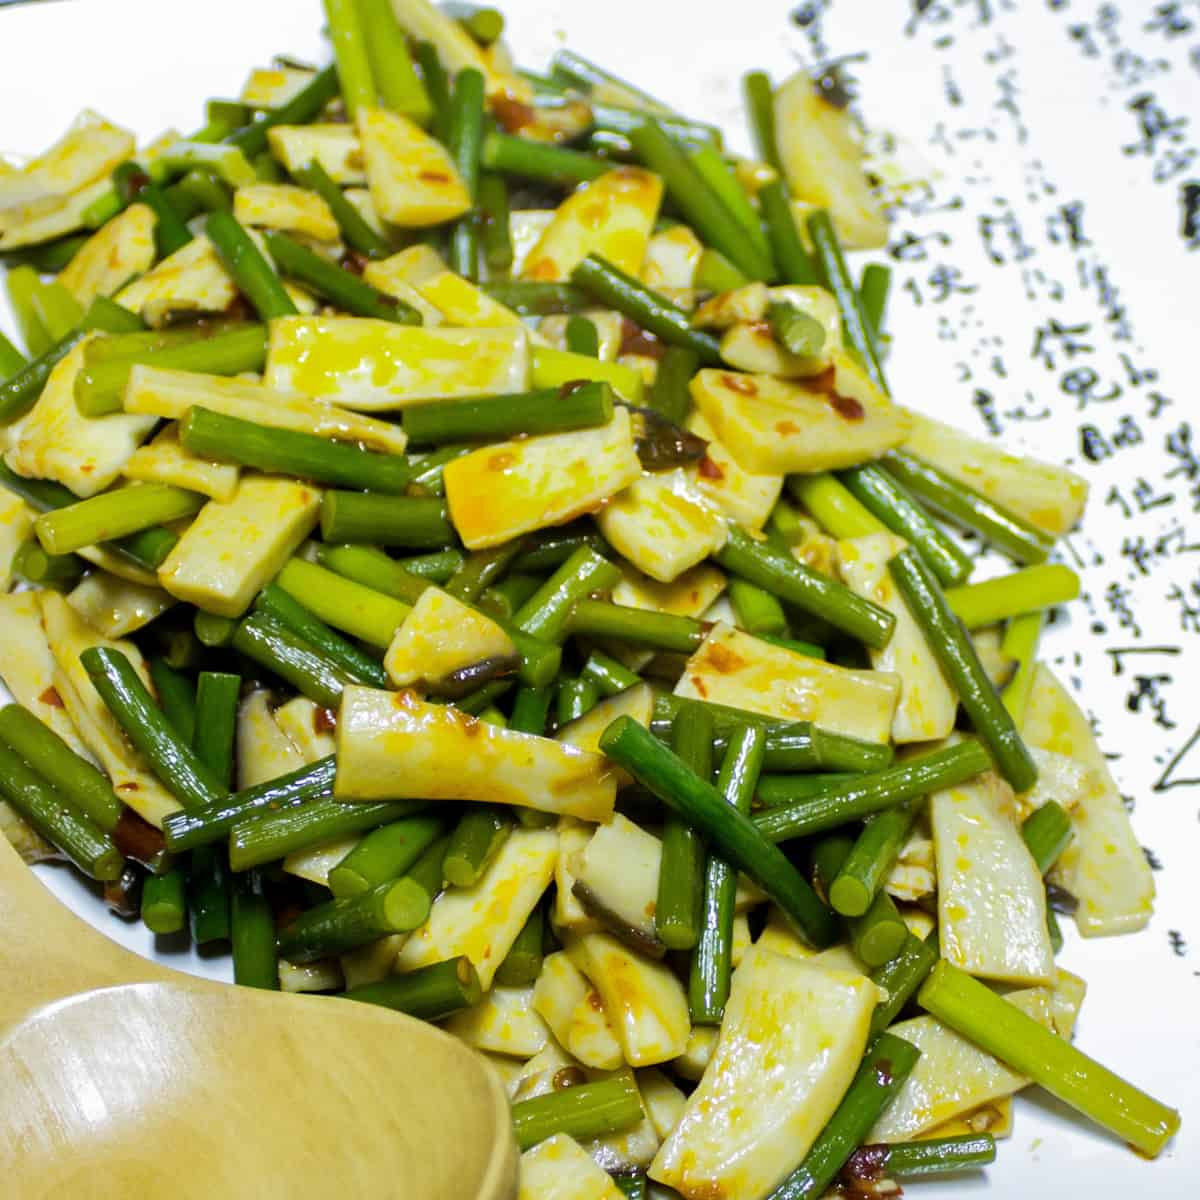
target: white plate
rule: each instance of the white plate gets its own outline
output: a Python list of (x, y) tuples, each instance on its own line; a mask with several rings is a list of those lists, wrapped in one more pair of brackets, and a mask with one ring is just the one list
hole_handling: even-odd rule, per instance
[[(1053, 630), (1045, 651), (1082, 695), (1131, 804), (1138, 834), (1159, 865), (1157, 913), (1145, 933), (1082, 943), (1069, 928), (1062, 961), (1090, 983), (1077, 1038), (1083, 1049), (1185, 1112), (1184, 1130), (1161, 1159), (1150, 1165), (1034, 1090), (1018, 1100), (1015, 1131), (985, 1178), (912, 1187), (921, 1196), (1194, 1197), (1200, 1172), (1200, 925), (1200, 834), (1196, 806), (1200, 764), (1195, 683), (1200, 662), (1200, 459), (1187, 462), (1188, 410), (1194, 399), (1200, 248), (1187, 251), (1181, 229), (1185, 183), (1200, 178), (1200, 112), (1189, 49), (1200, 40), (1200, 10), (1183, 4), (1194, 28), (1173, 35), (1147, 18), (1155, 5), (1050, 0), (1046, 5), (932, 0), (906, 6), (859, 0), (794, 5), (768, 0), (723, 4), (682, 0), (507, 0), (512, 44), (520, 62), (537, 67), (564, 41), (694, 115), (725, 125), (734, 146), (747, 148), (739, 97), (740, 72), (757, 65), (780, 77), (800, 61), (867, 52), (856, 68), (868, 121), (901, 137), (934, 184), (928, 197), (893, 223), (893, 245), (901, 249), (889, 319), (894, 341), (887, 373), (901, 400), (979, 433), (996, 420), (1005, 440), (1083, 470), (1092, 482), (1092, 504), (1083, 532), (1068, 538), (1068, 559), (1084, 572), (1085, 598)], [(249, 68), (280, 52), (325, 61), (318, 0), (81, 0), (0, 10), (0, 150), (33, 154), (51, 141), (86, 104), (147, 139), (169, 125), (186, 131), (202, 123), (204, 98), (236, 95)], [(227, 959), (201, 957), (118, 922), (70, 874), (42, 873), (75, 910), (121, 943), (187, 970), (227, 978)], [(1081, 245), (1068, 236), (1071, 213), (1080, 221)]]

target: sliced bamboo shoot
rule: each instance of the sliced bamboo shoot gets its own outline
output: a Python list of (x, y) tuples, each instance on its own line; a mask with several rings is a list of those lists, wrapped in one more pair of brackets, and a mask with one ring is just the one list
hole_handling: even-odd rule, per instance
[(579, 856), (574, 891), (586, 909), (596, 915), (611, 932), (635, 949), (655, 957), (661, 957), (665, 949), (657, 937), (655, 919), (662, 852), (661, 840), (618, 813), (609, 823), (599, 827)]
[(606, 1016), (602, 1000), (583, 974), (576, 968), (563, 950), (547, 956), (533, 990), (533, 1006), (553, 1033), (558, 1042), (585, 1066), (602, 1070), (615, 1070), (624, 1064), (621, 1047)]
[(162, 483), (200, 493), (220, 502), (229, 502), (236, 493), (240, 470), (234, 465), (201, 458), (184, 449), (179, 439), (177, 426), (170, 424), (149, 443), (138, 448), (123, 467), (122, 474), (133, 481)]
[(575, 1140), (564, 1134), (557, 1134), (522, 1153), (520, 1164), (520, 1187), (517, 1200), (622, 1200), (623, 1194), (612, 1179)]
[(534, 1009), (532, 1002), (533, 988), (496, 987), (486, 994), (479, 1004), (456, 1014), (448, 1019), (443, 1026), (447, 1032), (479, 1050), (521, 1058), (530, 1058), (544, 1048), (550, 1039), (549, 1030)]
[(545, 738), (498, 728), (451, 707), (425, 703), (410, 692), (394, 693), (351, 685), (344, 690), (337, 733), (338, 763), (334, 794), (341, 800), (414, 799), (440, 800), (455, 799), (512, 804), (594, 821), (605, 821), (611, 817), (616, 787), (611, 769), (603, 757)]
[(276, 722), (271, 707), (271, 693), (261, 689), (253, 692), (243, 700), (239, 706), (236, 739), (237, 782), (239, 789), (250, 788), (300, 769), (305, 762), (297, 747)]
[(324, 242), (333, 242), (338, 239), (339, 229), (333, 214), (325, 200), (314, 192), (294, 185), (265, 183), (258, 183), (240, 187), (234, 192), (233, 213), (238, 222), (251, 227), (282, 230), (298, 234)]
[(720, 623), (715, 626), (687, 664), (675, 690), (675, 695), (710, 701), (792, 721), (809, 720), (830, 731), (872, 742), (887, 742), (900, 689), (900, 677), (889, 672), (853, 670), (809, 658)]
[(142, 204), (132, 204), (89, 238), (59, 275), (58, 279), (85, 308), (98, 296), (110, 296), (132, 279), (149, 270), (155, 261), (154, 232), (157, 220), (152, 210)]
[(142, 365), (133, 367), (124, 397), (125, 412), (178, 420), (194, 405), (263, 425), (309, 433), (335, 440), (362, 443), (366, 448), (400, 454), (408, 443), (401, 427), (301, 395), (272, 390), (252, 380), (159, 369)]
[(676, 1129), (664, 1144), (650, 1169), (650, 1176), (692, 1200), (718, 1195), (729, 1200), (762, 1200), (804, 1157), (841, 1100), (861, 1059), (877, 989), (862, 977), (822, 969), (755, 948), (735, 973), (716, 1050)]
[(172, 310), (200, 313), (220, 313), (229, 308), (238, 296), (237, 288), (218, 256), (207, 235), (201, 234), (160, 262), (150, 270), (117, 293), (115, 298), (118, 303), (150, 320), (154, 316)]
[(933, 793), (929, 806), (937, 864), (939, 931), (942, 957), (972, 974), (1011, 983), (1052, 983), (1054, 978), (1054, 959), (1046, 924), (1045, 891), (1042, 878), (1017, 826), (1011, 789), (991, 771), (979, 780)]
[(778, 379), (769, 375), (749, 375), (721, 369), (704, 369), (691, 381), (690, 390), (696, 404), (728, 451), (744, 469), (758, 473), (806, 473), (848, 467), (879, 456), (904, 441), (909, 427), (909, 414), (889, 401), (847, 356), (839, 353), (834, 360), (832, 379), (828, 373), (806, 381)]
[(561, 524), (594, 510), (641, 476), (642, 468), (635, 451), (628, 409), (618, 408), (609, 424), (593, 429), (538, 436), (496, 444), (475, 451), (448, 464), (443, 475), (452, 520), (465, 545), (472, 550), (496, 545), (533, 530)]
[(520, 392), (528, 388), (527, 336), (523, 328), (479, 329), (466, 330), (404, 326), (374, 319), (334, 316), (280, 318), (272, 323), (264, 383), (271, 387), (365, 411), (387, 411), (438, 398), (466, 397)]
[(333, 714), (306, 697), (296, 696), (275, 710), (274, 717), (277, 725), (296, 747), (306, 765), (335, 753), (335, 740), (332, 732), (336, 724)]
[(751, 530), (761, 530), (780, 495), (784, 477), (777, 473), (756, 473), (743, 470), (716, 435), (702, 413), (694, 410), (685, 424), (688, 430), (707, 441), (708, 445), (704, 456), (697, 465), (686, 468), (686, 473), (693, 487), (732, 520)]
[(80, 342), (53, 368), (34, 407), (7, 431), (9, 439), (5, 461), (12, 470), (28, 477), (50, 479), (64, 485), (81, 498), (91, 497), (110, 486), (155, 424), (153, 417), (116, 413), (95, 418), (82, 415), (75, 404), (74, 381), (82, 368), (87, 341)]
[(268, 141), (273, 154), (290, 174), (294, 175), (314, 161), (318, 162), (335, 182), (342, 184), (362, 184), (366, 182), (365, 158), (359, 138), (352, 125), (343, 123), (315, 123), (301, 126), (274, 126), (268, 132)]
[(1024, 518), (1037, 527), (1055, 535), (1068, 533), (1081, 518), (1087, 499), (1089, 486), (1086, 480), (1067, 468), (1004, 450), (997, 442), (974, 437), (952, 426), (916, 413), (911, 413), (911, 425), (903, 449), (921, 458)]
[(292, 480), (262, 476), (244, 476), (233, 499), (229, 503), (208, 502), (159, 568), (160, 583), (169, 593), (210, 613), (233, 618), (244, 612), (260, 589), (272, 579), (316, 525), (320, 507), (320, 491)]
[(98, 570), (90, 573), (67, 596), (68, 603), (95, 629), (107, 638), (119, 639), (149, 624), (174, 604), (176, 600), (160, 588), (145, 586), (127, 581)]
[(637, 167), (624, 166), (617, 168), (582, 186), (562, 203), (523, 265), (521, 277), (539, 281), (561, 281), (569, 279), (572, 269), (589, 254), (597, 254), (628, 274), (639, 275), (662, 197), (662, 183), (658, 176)]
[(1097, 743), (1087, 719), (1069, 693), (1045, 665), (1038, 665), (1023, 728), (1026, 739), (1033, 745), (1075, 758), (1089, 769), (1089, 788), (1071, 814), (1075, 837), (1051, 872), (1051, 879), (1078, 899), (1075, 921), (1082, 936), (1093, 937), (1133, 932), (1144, 927), (1152, 914), (1156, 884), (1104, 755)]
[(895, 615), (896, 625), (888, 645), (882, 650), (868, 652), (873, 669), (896, 673), (902, 683), (890, 736), (897, 743), (940, 740), (952, 732), (959, 703), (903, 597), (898, 592), (888, 571), (887, 562), (906, 546), (904, 540), (886, 532), (842, 541), (837, 544), (837, 567), (842, 579), (857, 594), (882, 606)]
[(154, 775), (145, 759), (131, 744), (97, 692), (79, 659), (84, 650), (97, 646), (115, 647), (129, 658), (145, 684), (151, 686), (143, 657), (133, 642), (111, 641), (91, 629), (60, 595), (52, 591), (37, 592), (48, 645), (55, 664), (53, 686), (86, 747), (109, 776), (118, 797), (149, 822), (159, 828), (165, 816), (181, 807)]
[(477, 884), (469, 888), (449, 888), (436, 899), (427, 922), (412, 934), (399, 953), (395, 969), (401, 973), (460, 955), (470, 958), (478, 973), (482, 987), (486, 990), (520, 930), (552, 880), (558, 852), (558, 836), (551, 830), (517, 829), (511, 833)]
[(463, 668), (492, 658), (513, 656), (516, 652), (512, 639), (491, 619), (436, 587), (428, 587), (423, 592), (396, 632), (384, 658), (384, 666), (393, 684), (399, 688), (422, 681), (433, 682)]
[(626, 1062), (634, 1067), (651, 1066), (678, 1057), (686, 1049), (690, 1026), (687, 999), (682, 985), (672, 971), (664, 965), (636, 953), (607, 933), (589, 933), (569, 938), (566, 949), (575, 966), (586, 975), (600, 996), (607, 1016), (615, 1031)]

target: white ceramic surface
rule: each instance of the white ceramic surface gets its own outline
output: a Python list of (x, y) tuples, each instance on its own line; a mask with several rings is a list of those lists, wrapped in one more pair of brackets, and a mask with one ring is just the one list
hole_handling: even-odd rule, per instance
[[(952, 0), (713, 3), (706, 0), (504, 0), (518, 59), (535, 68), (566, 42), (688, 112), (724, 124), (735, 147), (747, 148), (737, 85), (742, 70), (761, 65), (778, 78), (798, 63), (866, 52), (853, 66), (868, 122), (897, 136), (932, 186), (896, 216), (889, 380), (901, 400), (978, 433), (994, 421), (1005, 440), (1076, 466), (1092, 480), (1092, 503), (1082, 532), (1069, 537), (1065, 557), (1084, 573), (1086, 598), (1052, 629), (1044, 650), (1082, 696), (1134, 811), (1136, 831), (1159, 865), (1157, 913), (1145, 933), (1085, 943), (1069, 927), (1062, 961), (1090, 983), (1077, 1035), (1080, 1046), (1184, 1112), (1184, 1130), (1160, 1160), (1150, 1165), (1034, 1090), (1019, 1099), (1015, 1131), (986, 1177), (910, 1188), (918, 1196), (1195, 1197), (1200, 1173), (1200, 873), (1200, 745), (1195, 680), (1200, 670), (1200, 460), (1189, 457), (1200, 253), (1200, 229), (1183, 233), (1188, 203), (1200, 204), (1200, 4), (1102, 3), (1097, 0)], [(205, 97), (236, 95), (248, 69), (280, 52), (325, 61), (318, 0), (71, 0), (0, 8), (0, 150), (28, 154), (50, 143), (85, 104), (148, 138), (169, 125), (185, 130), (201, 124)], [(122, 944), (203, 975), (228, 978), (228, 959), (202, 957), (110, 917), (82, 883), (62, 870), (42, 874), (70, 906)], [(13, 331), (0, 299), (0, 326)]]

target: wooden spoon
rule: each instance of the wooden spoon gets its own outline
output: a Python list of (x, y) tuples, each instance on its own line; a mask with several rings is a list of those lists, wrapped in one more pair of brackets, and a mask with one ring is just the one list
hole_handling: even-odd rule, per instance
[(0, 835), (0, 1192), (14, 1200), (48, 1197), (227, 1200), (346, 1196), (411, 1200), (511, 1200), (516, 1194), (517, 1157), (505, 1091), (490, 1066), (462, 1044), (427, 1024), (373, 1006), (227, 986), (178, 973), (123, 950), (70, 913), (46, 890)]

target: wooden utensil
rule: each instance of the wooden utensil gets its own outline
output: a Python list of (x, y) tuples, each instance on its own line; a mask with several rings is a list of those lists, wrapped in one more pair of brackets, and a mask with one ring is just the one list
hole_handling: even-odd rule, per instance
[(0, 1193), (15, 1200), (131, 1197), (137, 1200), (262, 1200), (342, 1197), (405, 1200), (511, 1200), (516, 1194), (517, 1157), (505, 1091), (491, 1068), (462, 1044), (429, 1025), (380, 1008), (324, 998), (232, 987), (184, 975), (127, 952), (75, 917), (50, 894), (0, 835)]

